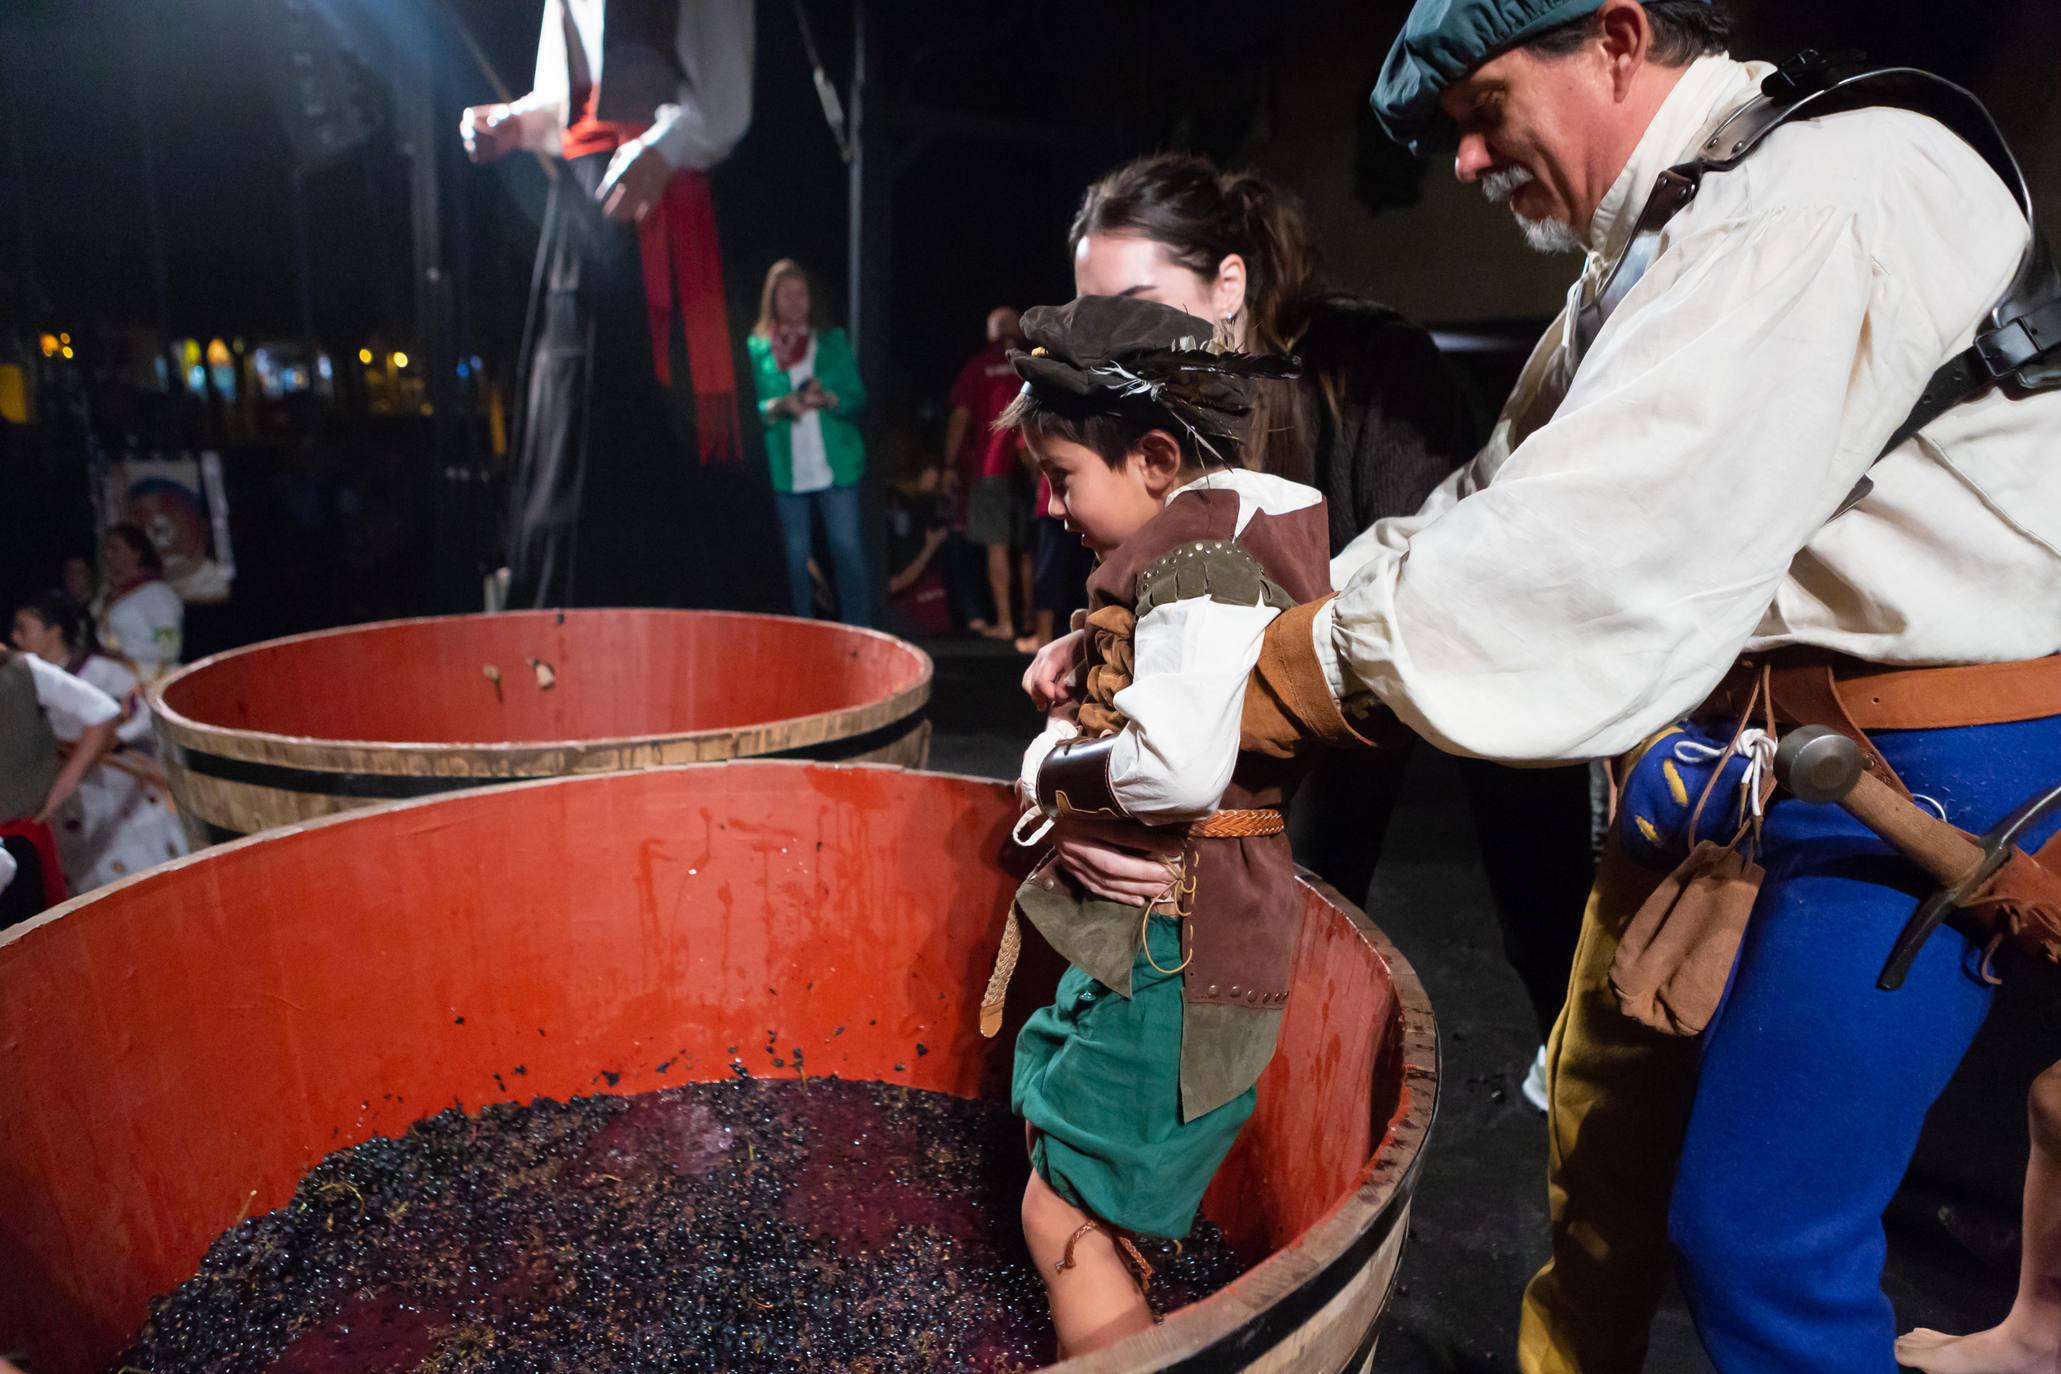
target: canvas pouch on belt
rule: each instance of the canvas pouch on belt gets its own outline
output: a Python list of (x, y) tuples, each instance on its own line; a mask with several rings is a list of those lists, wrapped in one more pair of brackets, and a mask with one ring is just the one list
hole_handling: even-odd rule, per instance
[[(1772, 737), (1784, 726), (1823, 725), (1846, 734), (1860, 745), (1868, 769), (1908, 799), (1909, 792), (1868, 738), (1868, 729), (1944, 729), (2061, 716), (2061, 656), (2003, 664), (1891, 670), (1823, 653), (1786, 651), (1740, 662), (1697, 716), (1761, 723)], [(1608, 978), (1625, 1015), (1664, 1034), (1697, 1035), (1714, 1015), (1731, 973), (1764, 873), (1756, 861), (1757, 835), (1743, 804), (1739, 812), (1720, 804), (1713, 822), (1738, 822), (1729, 843), (1703, 832), (1704, 813), (1728, 771), (1720, 758), (1678, 834), (1687, 853), (1634, 916), (1622, 936)], [(1675, 765), (1653, 752), (1683, 730), (1676, 726), (1649, 741), (1624, 761), (1618, 821), (1629, 845), (1647, 837), (1631, 831), (1643, 814), (1628, 802), (1636, 780)], [(1689, 790), (1678, 775), (1666, 780), (1677, 799)]]
[[(1674, 864), (1622, 932), (1607, 978), (1623, 1012), (1643, 1025), (1666, 1034), (1688, 1036), (1699, 1033), (1715, 1013), (1764, 874), (1754, 857), (1759, 846), (1755, 801), (1765, 801), (1764, 770), (1752, 770), (1737, 727), (1718, 733), (1687, 723), (1662, 731), (1623, 761), (1617, 813), (1619, 847), (1628, 858), (1654, 868)], [(1755, 784), (1762, 788), (1757, 797), (1747, 795)]]

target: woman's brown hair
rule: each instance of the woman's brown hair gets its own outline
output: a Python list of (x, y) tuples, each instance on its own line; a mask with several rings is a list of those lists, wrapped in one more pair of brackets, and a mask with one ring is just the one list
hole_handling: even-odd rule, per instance
[(784, 258), (775, 262), (768, 270), (761, 292), (757, 318), (751, 330), (752, 335), (770, 339), (776, 324), (775, 309), (775, 297), (780, 282), (789, 277), (798, 277), (810, 288), (810, 328), (819, 327), (818, 297), (812, 278), (805, 268), (795, 259)]
[[(1190, 154), (1164, 153), (1131, 161), (1089, 186), (1069, 231), (1069, 251), (1094, 233), (1132, 234), (1162, 245), (1174, 262), (1213, 282), (1224, 258), (1236, 252), (1246, 267), (1244, 350), (1256, 353), (1293, 353), (1309, 304), (1320, 295), (1319, 262), (1296, 199), (1257, 176), (1220, 170), (1206, 158)], [(1308, 481), (1311, 460), (1298, 440), (1294, 384), (1270, 381), (1258, 387), (1246, 455), (1248, 466)]]
[(163, 563), (161, 555), (141, 526), (131, 522), (123, 522), (109, 526), (103, 533), (103, 537), (117, 539), (129, 547), (137, 558), (141, 570), (153, 576), (161, 576), (163, 572)]

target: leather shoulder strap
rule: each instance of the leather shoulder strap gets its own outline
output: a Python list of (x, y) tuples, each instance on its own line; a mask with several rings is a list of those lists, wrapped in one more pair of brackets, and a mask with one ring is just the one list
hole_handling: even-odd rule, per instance
[[(1940, 368), (1882, 452), (1895, 448), (1942, 413), (2000, 384), (2031, 391), (2061, 386), (2061, 281), (2043, 238), (2023, 173), (1985, 106), (1967, 89), (1919, 69), (1844, 67), (1808, 51), (1766, 79), (1760, 95), (1733, 114), (1702, 146), (1698, 157), (1662, 172), (1624, 251), (1607, 272), (1593, 300), (1579, 310), (1575, 323), (1577, 362), (1657, 256), (1662, 230), (1696, 196), (1705, 175), (1730, 169), (1753, 154), (1776, 129), (1792, 122), (1868, 107), (1903, 108), (1935, 119), (1980, 154), (2014, 197), (2032, 230), (2029, 245), (2012, 282), (1972, 346)], [(1841, 510), (1857, 502), (1871, 486), (1865, 478)]]

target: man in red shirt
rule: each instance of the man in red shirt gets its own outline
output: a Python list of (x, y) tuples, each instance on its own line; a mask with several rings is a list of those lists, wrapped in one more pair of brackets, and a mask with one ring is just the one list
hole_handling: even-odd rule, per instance
[(1020, 344), (1018, 311), (999, 306), (987, 314), (985, 347), (962, 367), (950, 393), (951, 407), (944, 444), (947, 483), (957, 482), (963, 492), (963, 516), (967, 541), (986, 546), (987, 575), (995, 612), (993, 621), (971, 620), (970, 627), (993, 639), (1011, 640), (1030, 624), (1026, 600), (1031, 582), (1032, 502), (1020, 442), (1013, 431), (995, 432), (993, 422), (1016, 396), (1022, 383), (1005, 355)]

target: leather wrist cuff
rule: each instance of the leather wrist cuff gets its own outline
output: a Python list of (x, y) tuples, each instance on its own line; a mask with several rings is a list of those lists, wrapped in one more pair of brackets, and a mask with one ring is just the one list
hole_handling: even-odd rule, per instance
[(1037, 774), (1037, 799), (1040, 809), (1049, 816), (1084, 814), (1120, 818), (1127, 815), (1115, 799), (1109, 773), (1111, 756), (1117, 736), (1111, 735), (1093, 739), (1063, 740), (1048, 753)]

